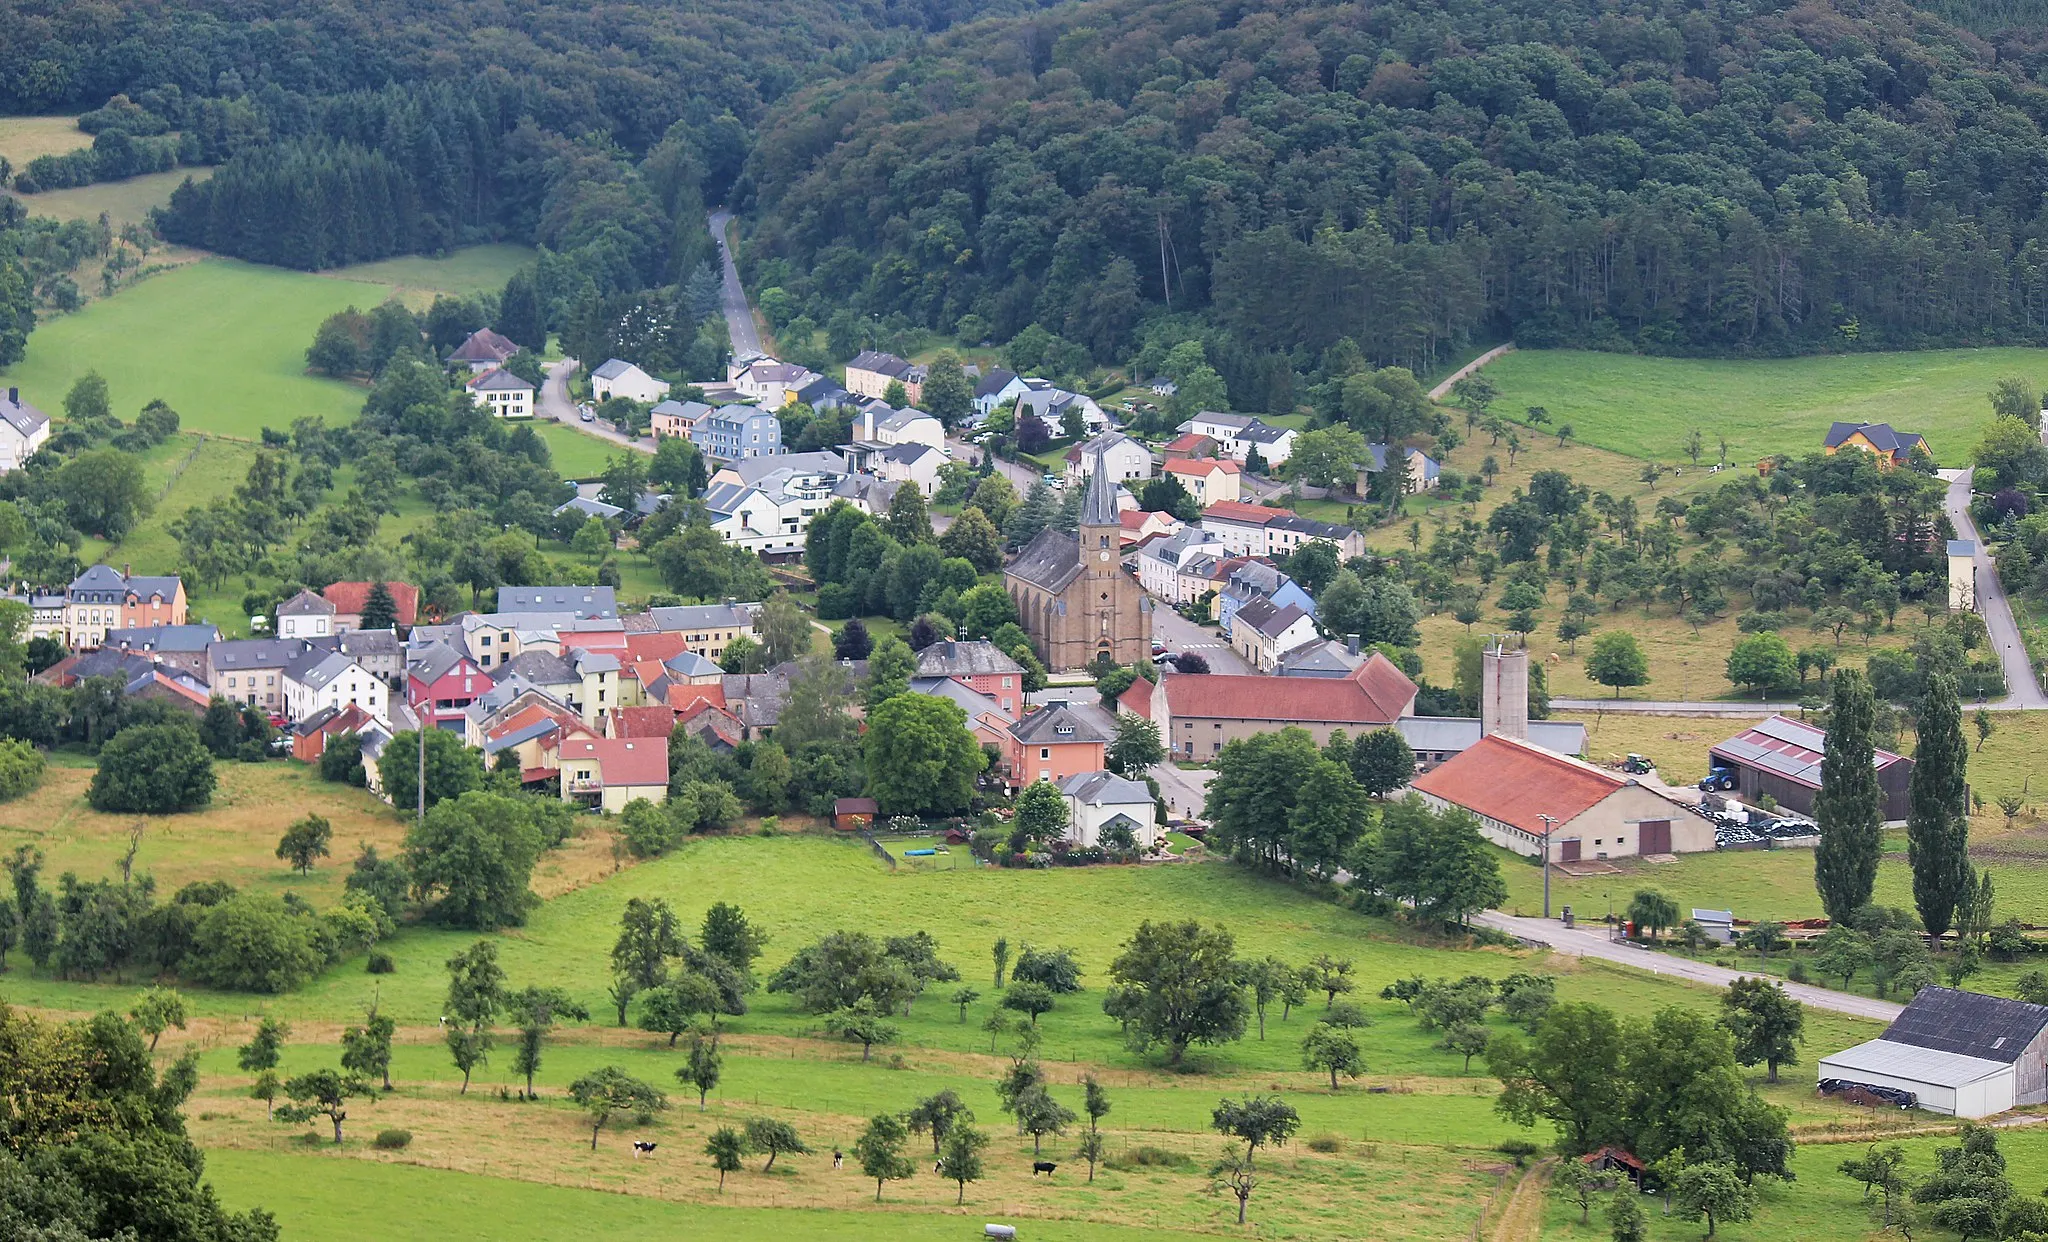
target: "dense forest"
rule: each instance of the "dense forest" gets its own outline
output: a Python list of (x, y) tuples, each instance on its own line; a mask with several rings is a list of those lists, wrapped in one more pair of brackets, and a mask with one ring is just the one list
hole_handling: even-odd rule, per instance
[(1109, 361), (1133, 356), (1169, 310), (1203, 338), (1239, 409), (1264, 409), (1331, 344), (1348, 337), (1374, 361), (1421, 367), (1474, 338), (1687, 353), (1762, 353), (2048, 339), (2048, 89), (2048, 50), (2034, 33), (1994, 44), (1890, 0), (1820, 3), (1534, 0), (1386, 5), (1205, 0), (1094, 0), (1022, 20), (975, 23), (850, 78), (812, 86), (771, 111), (748, 164), (762, 277), (823, 308), (845, 302), (948, 329), (972, 313), (1002, 339), (1035, 322)]

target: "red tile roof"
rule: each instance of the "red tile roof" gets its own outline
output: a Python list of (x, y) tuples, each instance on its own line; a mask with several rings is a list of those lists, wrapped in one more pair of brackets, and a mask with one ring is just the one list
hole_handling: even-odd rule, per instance
[(1142, 718), (1150, 719), (1154, 683), (1142, 677), (1138, 677), (1117, 700), (1120, 709), (1130, 712)]
[(1162, 469), (1175, 474), (1198, 475), (1204, 476), (1218, 472), (1229, 474), (1242, 474), (1242, 467), (1234, 461), (1229, 460), (1174, 458), (1165, 462)]
[(1139, 509), (1120, 510), (1119, 519), (1122, 528), (1133, 531), (1141, 529), (1148, 520), (1156, 515), (1151, 512)]
[(1291, 510), (1233, 501), (1220, 501), (1210, 505), (1203, 510), (1203, 516), (1249, 523), (1262, 526), (1280, 518), (1295, 516)]
[(1162, 452), (1169, 455), (1178, 454), (1191, 454), (1207, 448), (1213, 448), (1216, 443), (1213, 438), (1199, 433), (1190, 432), (1180, 436), (1162, 447)]
[(1162, 673), (1170, 716), (1245, 720), (1385, 726), (1397, 720), (1415, 694), (1415, 684), (1382, 655), (1377, 653), (1350, 679), (1290, 678), (1250, 675)]
[(647, 739), (573, 739), (564, 742), (560, 750), (560, 762), (565, 766), (579, 759), (595, 759), (599, 763), (603, 784), (614, 787), (666, 785), (669, 776), (667, 742)]
[(668, 738), (673, 730), (677, 716), (675, 709), (664, 705), (621, 708), (615, 717), (614, 736), (620, 738)]
[(1630, 782), (1596, 767), (1529, 744), (1491, 734), (1412, 782), (1412, 788), (1541, 838), (1550, 829), (1538, 815), (1547, 814), (1565, 825)]
[(680, 632), (667, 632), (658, 631), (649, 633), (625, 633), (625, 647), (634, 662), (647, 661), (664, 662), (689, 649), (686, 635)]
[[(374, 584), (370, 582), (335, 582), (322, 589), (321, 595), (340, 613), (360, 616)], [(409, 627), (416, 624), (419, 594), (417, 586), (397, 581), (387, 581), (385, 584), (394, 601), (399, 625)]]
[(701, 684), (671, 683), (667, 689), (667, 702), (670, 708), (687, 711), (695, 702), (706, 701), (722, 709), (728, 707), (722, 684)]

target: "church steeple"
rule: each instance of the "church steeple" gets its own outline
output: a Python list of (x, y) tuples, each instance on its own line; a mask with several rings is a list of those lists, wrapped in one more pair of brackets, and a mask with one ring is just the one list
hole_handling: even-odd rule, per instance
[(1096, 449), (1088, 455), (1092, 460), (1087, 491), (1081, 519), (1082, 527), (1100, 526), (1121, 527), (1116, 498), (1116, 485), (1107, 478), (1106, 455), (1104, 450)]

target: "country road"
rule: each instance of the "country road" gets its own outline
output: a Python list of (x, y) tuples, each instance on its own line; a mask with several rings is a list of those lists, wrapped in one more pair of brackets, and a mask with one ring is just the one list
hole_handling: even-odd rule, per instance
[[(1692, 982), (1724, 987), (1749, 973), (1635, 947), (1627, 943), (1608, 940), (1604, 926), (1596, 930), (1565, 928), (1559, 921), (1512, 916), (1494, 910), (1473, 916), (1475, 923), (1549, 947), (1552, 951), (1571, 956), (1602, 960)], [(1894, 1003), (1808, 985), (1785, 982), (1785, 991), (1806, 1006), (1887, 1023), (1897, 1017), (1903, 1007)]]
[(1431, 401), (1441, 401), (1449, 394), (1457, 382), (1505, 354), (1516, 349), (1512, 341), (1489, 350), (1457, 370), (1451, 375), (1430, 389), (1428, 396)]
[(2035, 676), (2008, 599), (1991, 557), (1987, 554), (1969, 512), (1973, 469), (1939, 471), (1949, 485), (1944, 497), (1944, 508), (1959, 538), (1976, 542), (1975, 569), (1977, 609), (1985, 621), (1991, 643), (2001, 659), (2009, 692), (2007, 697), (1990, 706), (2016, 710), (2048, 709), (2048, 693), (2043, 692)]
[(722, 266), (721, 308), (727, 322), (734, 358), (742, 358), (763, 353), (757, 325), (742, 285), (728, 241), (728, 228), (733, 218), (730, 211), (722, 207), (709, 213), (708, 224), (720, 251)]

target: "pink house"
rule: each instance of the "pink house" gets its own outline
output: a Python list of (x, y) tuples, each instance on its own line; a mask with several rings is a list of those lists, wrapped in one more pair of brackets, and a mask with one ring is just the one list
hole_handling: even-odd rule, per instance
[(434, 727), (461, 731), (465, 724), (465, 708), (494, 686), (492, 679), (456, 647), (450, 644), (437, 644), (413, 656), (407, 663), (407, 702), (426, 723)]

